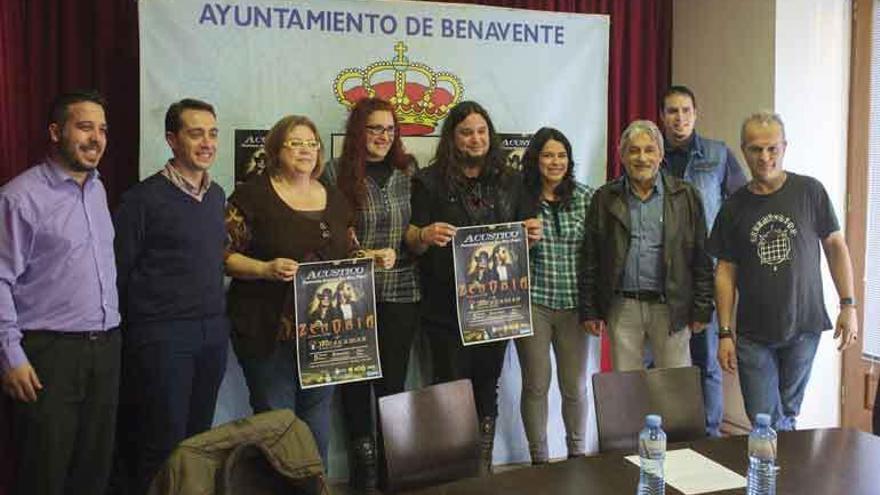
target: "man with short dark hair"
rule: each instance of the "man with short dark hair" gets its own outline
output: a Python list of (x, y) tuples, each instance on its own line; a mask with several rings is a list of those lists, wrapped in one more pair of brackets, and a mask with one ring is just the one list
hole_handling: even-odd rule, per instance
[(48, 124), (50, 147), (47, 158), (0, 188), (0, 372), (3, 390), (14, 400), (15, 439), (19, 452), (17, 494), (104, 493), (110, 471), (117, 404), (121, 338), (117, 329), (119, 319), (113, 246), (114, 231), (105, 198), (107, 194), (96, 170), (108, 142), (104, 99), (94, 91), (62, 94), (53, 101)]
[(631, 123), (621, 135), (619, 150), (626, 174), (598, 189), (593, 196), (587, 213), (583, 269), (581, 280), (581, 319), (587, 331), (596, 335), (607, 325), (615, 372), (642, 369), (647, 340), (658, 368), (689, 366), (691, 362), (689, 345), (691, 333), (703, 330), (713, 313), (712, 263), (705, 250), (706, 228), (702, 202), (696, 189), (691, 184), (659, 171), (664, 152), (662, 134), (652, 121), (638, 120)]
[[(723, 201), (746, 183), (747, 179), (733, 152), (723, 142), (706, 138), (695, 131), (697, 116), (697, 106), (694, 93), (686, 86), (672, 86), (666, 91), (661, 99), (660, 119), (662, 123), (666, 152), (663, 167), (665, 172), (688, 181), (698, 189), (703, 201), (706, 219), (707, 232), (711, 231), (712, 226)], [(720, 427), (724, 412), (722, 375), (717, 359), (718, 331), (717, 320), (714, 316), (704, 331), (696, 333), (691, 337), (690, 347), (693, 364), (701, 368), (707, 434), (720, 437)]]
[[(727, 200), (719, 213), (709, 241), (710, 252), (718, 259), (715, 281), (719, 326), (718, 358), (722, 368), (729, 372), (738, 371), (746, 411), (753, 423), (758, 413), (770, 414), (776, 430), (794, 430), (822, 330), (835, 328), (835, 338), (840, 337), (840, 351), (855, 342), (858, 331), (854, 294), (852, 267), (848, 249), (828, 195), (821, 183), (814, 178), (788, 172), (782, 167), (787, 145), (784, 125), (779, 114), (760, 112), (747, 117), (741, 129), (741, 146), (753, 179)], [(832, 327), (825, 308), (820, 263), (820, 246), (826, 256), (830, 272), (840, 299), (840, 311), (836, 325)], [(736, 312), (736, 332), (732, 329), (735, 294), (740, 294)]]
[(211, 428), (219, 388), (225, 369), (229, 327), (225, 314), (225, 296), (223, 282), (223, 257), (226, 235), (224, 224), (225, 196), (220, 186), (211, 181), (207, 171), (215, 160), (218, 131), (214, 108), (207, 103), (192, 99), (185, 99), (171, 105), (166, 113), (165, 138), (174, 155), (162, 169), (127, 192), (115, 217), (118, 282), (124, 326), (124, 392), (135, 401), (134, 418), (119, 418), (135, 427), (136, 462), (134, 494), (144, 493), (157, 469), (178, 442)]

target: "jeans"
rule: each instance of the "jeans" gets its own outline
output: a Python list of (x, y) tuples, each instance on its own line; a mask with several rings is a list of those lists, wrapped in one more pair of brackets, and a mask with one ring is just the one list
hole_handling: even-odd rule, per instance
[(746, 336), (739, 336), (736, 345), (738, 370), (746, 411), (753, 424), (756, 414), (769, 413), (776, 431), (785, 431), (794, 430), (815, 354), (821, 336), (821, 332), (803, 332), (795, 335), (785, 342), (774, 344), (765, 344), (751, 340)]
[(690, 343), (690, 351), (693, 364), (700, 368), (705, 412), (706, 416), (706, 427), (707, 435), (714, 437), (720, 436), (720, 425), (723, 419), (724, 410), (722, 374), (717, 357), (718, 339), (718, 328), (717, 319), (713, 313), (713, 319), (702, 332), (693, 334)]
[(126, 326), (124, 337), (124, 367), (122, 391), (134, 406), (122, 409), (119, 420), (126, 428), (122, 435), (135, 433), (130, 448), (134, 449), (137, 467), (134, 494), (146, 493), (153, 477), (180, 441), (210, 429), (213, 421), (218, 391), (225, 373), (227, 352), (229, 341), (229, 323), (225, 315), (204, 318), (137, 323)]
[(551, 379), (551, 346), (556, 358), (557, 373), (562, 399), (562, 414), (566, 432), (566, 443), (569, 456), (583, 455), (585, 451), (587, 367), (588, 336), (579, 325), (577, 310), (558, 310), (535, 304), (533, 308), (533, 318), (534, 336), (515, 339), (521, 367), (522, 381), (521, 411), (532, 463), (548, 462), (549, 458), (547, 441), (548, 395)]
[(327, 386), (305, 389), (300, 388), (296, 357), (296, 345), (294, 341), (283, 341), (277, 343), (273, 352), (267, 356), (238, 356), (250, 394), (250, 403), (255, 413), (284, 408), (291, 410), (308, 425), (313, 435), (325, 466), (327, 465), (327, 454), (330, 437), (330, 407), (335, 386)]

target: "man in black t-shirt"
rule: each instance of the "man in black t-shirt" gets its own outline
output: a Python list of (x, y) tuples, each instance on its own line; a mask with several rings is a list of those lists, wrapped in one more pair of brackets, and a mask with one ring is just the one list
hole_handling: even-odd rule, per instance
[(476, 102), (466, 101), (455, 105), (444, 122), (436, 153), (429, 167), (421, 170), (414, 176), (411, 198), (412, 214), (405, 240), (411, 251), (420, 255), (419, 262), (422, 288), (421, 327), (430, 342), (434, 368), (434, 382), (439, 383), (466, 378), (472, 382), (481, 435), (481, 469), (485, 473), (490, 470), (497, 409), (497, 384), (502, 368), (507, 341), (498, 341), (466, 347), (462, 346), (457, 317), (451, 241), (457, 227), (524, 221), (530, 244), (541, 238), (541, 223), (536, 217), (537, 212), (525, 193), (520, 175), (507, 167), (491, 120), (485, 109)]
[[(840, 301), (841, 309), (835, 328), (835, 337), (841, 337), (840, 351), (852, 344), (857, 338), (857, 321), (854, 309), (852, 267), (847, 247), (829, 198), (822, 184), (813, 178), (783, 171), (783, 160), (786, 147), (784, 124), (778, 115), (764, 112), (751, 115), (742, 125), (741, 146), (752, 175), (752, 181), (725, 202), (716, 220), (709, 243), (709, 252), (718, 258), (716, 274), (716, 302), (720, 329), (718, 359), (723, 369), (730, 372), (738, 368), (746, 410), (752, 422), (758, 413), (771, 413), (776, 430), (794, 430), (821, 331), (833, 328), (824, 307), (820, 269), (820, 244), (825, 253)], [(736, 336), (730, 328), (736, 289), (739, 293)]]

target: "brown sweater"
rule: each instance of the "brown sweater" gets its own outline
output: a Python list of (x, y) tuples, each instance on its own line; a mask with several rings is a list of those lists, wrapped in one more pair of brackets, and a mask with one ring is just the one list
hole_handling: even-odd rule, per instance
[[(327, 186), (327, 205), (320, 219), (312, 218), (291, 208), (277, 195), (267, 175), (260, 175), (237, 187), (229, 199), (226, 222), (230, 240), (228, 250), (262, 261), (269, 261), (276, 258), (287, 258), (302, 262), (345, 259), (352, 249), (353, 239), (350, 229), (354, 222), (353, 212), (347, 200), (336, 188)], [(228, 313), (233, 325), (233, 344), (238, 355), (266, 356), (274, 350), (276, 341), (288, 335), (294, 324), (293, 286), (291, 282), (232, 279), (228, 293)]]

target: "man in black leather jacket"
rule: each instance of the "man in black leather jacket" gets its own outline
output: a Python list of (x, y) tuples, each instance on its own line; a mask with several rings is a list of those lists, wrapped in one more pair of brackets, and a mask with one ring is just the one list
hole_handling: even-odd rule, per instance
[(476, 102), (464, 101), (454, 107), (444, 122), (436, 154), (429, 167), (421, 170), (414, 176), (411, 200), (412, 214), (406, 237), (407, 246), (419, 256), (422, 293), (421, 326), (431, 345), (435, 384), (468, 377), (472, 381), (477, 412), (480, 419), (483, 473), (490, 471), (497, 403), (497, 384), (502, 368), (507, 341), (499, 341), (464, 347), (461, 342), (457, 318), (451, 241), (456, 227), (484, 225), (521, 221), (525, 224), (530, 244), (541, 237), (541, 224), (534, 206), (525, 193), (520, 175), (506, 166), (492, 121), (484, 108)]
[(710, 320), (713, 309), (713, 265), (705, 249), (707, 235), (702, 202), (697, 190), (688, 183), (659, 171), (663, 155), (663, 137), (656, 125), (648, 121), (634, 121), (622, 134), (619, 147), (626, 174), (604, 185), (593, 196), (587, 217), (587, 231), (580, 291), (582, 301), (581, 318), (586, 330), (598, 335), (607, 324), (611, 344), (613, 367), (619, 371), (643, 368), (644, 341), (650, 342), (657, 368), (690, 366), (689, 340), (691, 332), (701, 332)]

